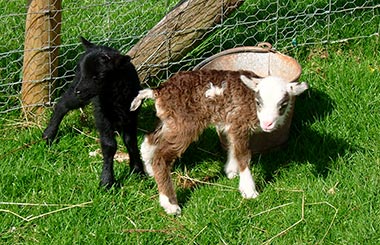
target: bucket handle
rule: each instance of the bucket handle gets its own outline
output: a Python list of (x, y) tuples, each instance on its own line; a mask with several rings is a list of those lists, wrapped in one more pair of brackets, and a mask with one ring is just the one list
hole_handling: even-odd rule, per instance
[(268, 52), (276, 53), (276, 51), (272, 49), (272, 44), (268, 42), (261, 42), (254, 46), (238, 47), (230, 49), (225, 50), (211, 56), (207, 58), (198, 64), (193, 68), (193, 70), (197, 70), (201, 69), (204, 65), (215, 59), (224, 55), (232, 54), (242, 52), (250, 52), (252, 51), (262, 53), (270, 53)]
[(272, 44), (268, 42), (261, 42), (257, 44), (257, 48), (258, 47), (264, 50), (265, 51), (270, 52), (268, 51), (273, 51), (272, 48)]

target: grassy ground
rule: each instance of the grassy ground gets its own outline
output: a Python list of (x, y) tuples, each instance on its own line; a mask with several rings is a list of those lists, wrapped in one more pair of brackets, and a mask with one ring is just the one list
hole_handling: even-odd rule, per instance
[[(375, 244), (379, 242), (380, 216), (379, 209), (380, 179), (378, 175), (380, 168), (379, 87), (380, 71), (378, 42), (374, 39), (361, 43), (349, 43), (303, 50), (297, 53), (304, 68), (302, 79), (311, 83), (311, 90), (299, 98), (289, 143), (285, 149), (265, 155), (256, 155), (252, 162), (253, 173), (262, 194), (256, 200), (243, 200), (237, 190), (238, 180), (228, 180), (222, 172), (225, 155), (218, 144), (215, 132), (211, 129), (204, 134), (200, 141), (194, 144), (177, 163), (173, 174), (183, 212), (181, 217), (170, 217), (159, 207), (155, 182), (151, 179), (128, 176), (126, 163), (116, 164), (116, 173), (123, 187), (107, 192), (98, 189), (98, 177), (101, 167), (101, 156), (90, 157), (88, 153), (99, 148), (98, 143), (93, 139), (96, 135), (91, 118), (83, 118), (79, 112), (72, 113), (65, 119), (60, 132), (60, 142), (48, 148), (40, 139), (41, 131), (38, 127), (24, 128), (11, 114), (1, 119), (1, 146), (0, 200), (9, 204), (1, 203), (0, 238), (3, 243), (107, 243), (187, 243), (210, 244), (260, 243), (270, 240), (277, 244), (312, 243), (324, 242), (330, 244)], [(153, 116), (151, 104), (145, 103), (141, 117), (140, 129), (149, 130), (152, 126)]]
[[(271, 243), (276, 244), (380, 244), (380, 177), (380, 123), (379, 107), (380, 103), (380, 49), (378, 37), (322, 46), (317, 45), (295, 48), (288, 53), (299, 61), (304, 69), (301, 80), (309, 82), (312, 89), (298, 98), (288, 146), (281, 150), (252, 157), (252, 171), (261, 195), (255, 200), (243, 200), (237, 189), (238, 179), (228, 180), (223, 172), (223, 165), (226, 159), (225, 153), (219, 145), (215, 131), (211, 128), (178, 160), (173, 172), (182, 211), (181, 217), (167, 216), (159, 205), (156, 186), (153, 179), (128, 175), (127, 162), (115, 163), (115, 172), (123, 187), (106, 192), (98, 188), (99, 176), (101, 169), (101, 156), (92, 157), (88, 155), (99, 148), (89, 107), (84, 116), (78, 111), (70, 113), (61, 124), (58, 142), (49, 148), (40, 139), (43, 129), (35, 125), (28, 125), (20, 120), (18, 111), (2, 115), (0, 119), (0, 243), (5, 244), (245, 244)], [(151, 129), (154, 123), (152, 103), (144, 103), (140, 119), (140, 144), (145, 131)]]

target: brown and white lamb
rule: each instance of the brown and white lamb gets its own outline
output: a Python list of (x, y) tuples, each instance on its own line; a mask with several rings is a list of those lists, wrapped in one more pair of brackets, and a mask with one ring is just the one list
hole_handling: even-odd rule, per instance
[(258, 194), (249, 167), (251, 156), (249, 140), (253, 132), (262, 131), (271, 132), (283, 124), (293, 102), (292, 98), (300, 94), (309, 87), (306, 83), (289, 82), (279, 77), (269, 76), (265, 78), (258, 78), (253, 72), (245, 71), (198, 70), (200, 71), (179, 72), (159, 87), (155, 89), (145, 89), (141, 91), (131, 104), (131, 110), (136, 110), (145, 98), (155, 99), (155, 105), (156, 113), (161, 122), (154, 132), (146, 135), (141, 147), (141, 152), (146, 172), (155, 178), (158, 186), (160, 204), (168, 214), (180, 214), (181, 210), (178, 204), (173, 184), (171, 178), (171, 167), (173, 163), (202, 132), (208, 125), (215, 125), (218, 131), (223, 132), (228, 138), (228, 158), (225, 169), (228, 179), (240, 175), (239, 190), (244, 198), (256, 198)]

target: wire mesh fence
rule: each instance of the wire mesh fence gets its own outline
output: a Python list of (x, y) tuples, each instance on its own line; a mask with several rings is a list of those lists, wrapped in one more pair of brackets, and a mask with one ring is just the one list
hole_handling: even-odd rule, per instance
[[(28, 46), (25, 38), (39, 40), (45, 34), (47, 39), (40, 49), (34, 51), (33, 55), (47, 54), (49, 76), (34, 82), (43, 84), (42, 89), (47, 91), (47, 99), (42, 102), (36, 102), (36, 106), (44, 107), (53, 105), (63, 90), (72, 81), (76, 62), (83, 51), (79, 42), (79, 36), (83, 36), (96, 43), (108, 45), (127, 53), (142, 39), (150, 35), (153, 41), (159, 35), (163, 35), (167, 38), (161, 43), (152, 43), (155, 47), (164, 49), (165, 53), (158, 54), (168, 57), (160, 62), (151, 58), (154, 52), (143, 62), (135, 65), (142, 78), (142, 82), (149, 86), (162, 81), (177, 71), (190, 69), (205, 58), (226, 49), (241, 46), (253, 46), (260, 42), (270, 42), (279, 52), (291, 52), (295, 49), (300, 48), (366, 38), (379, 38), (380, 28), (380, 4), (378, 0), (305, 0), (299, 1), (279, 0), (275, 1), (261, 0), (237, 1), (236, 9), (228, 12), (224, 1), (190, 0), (186, 1), (170, 0), (87, 0), (83, 1), (63, 0), (59, 9), (54, 9), (51, 4), (55, 4), (57, 0), (49, 2), (48, 7), (39, 12), (31, 12), (26, 3), (14, 0), (6, 1), (2, 0), (0, 4), (2, 11), (0, 15), (0, 114), (18, 111), (23, 107), (23, 98), (21, 94), (25, 72), (23, 67)], [(163, 28), (160, 33), (151, 33), (150, 30), (160, 23), (165, 22), (165, 16), (182, 4), (182, 9), (175, 15), (179, 19), (188, 10), (191, 3), (199, 5), (189, 19), (195, 22), (200, 10), (207, 12), (213, 5), (220, 2), (220, 6), (211, 11), (221, 12), (215, 20), (209, 25), (196, 28), (192, 25), (185, 25), (175, 29)], [(170, 40), (174, 34), (181, 37), (186, 33), (200, 33), (178, 50), (173, 48), (174, 44)], [(34, 15), (40, 20), (45, 19), (37, 28), (41, 32), (34, 32), (33, 36), (27, 36), (27, 18)], [(30, 97), (41, 96), (42, 91), (31, 90), (26, 92)], [(43, 64), (35, 67), (31, 70), (37, 74)], [(156, 68), (159, 72), (153, 72), (148, 68)], [(53, 23), (59, 14), (59, 23)], [(56, 56), (52, 55), (52, 50), (57, 50)], [(147, 50), (139, 50), (141, 54)]]

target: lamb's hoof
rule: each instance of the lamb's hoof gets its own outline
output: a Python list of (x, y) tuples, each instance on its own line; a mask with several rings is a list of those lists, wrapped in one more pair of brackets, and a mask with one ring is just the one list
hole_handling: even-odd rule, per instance
[(231, 161), (228, 161), (225, 166), (224, 170), (228, 179), (232, 179), (239, 175), (239, 169), (235, 162)]
[(243, 198), (247, 199), (251, 199), (255, 198), (259, 196), (259, 193), (254, 189), (249, 190), (242, 188), (240, 188), (240, 191)]
[(54, 135), (51, 133), (47, 131), (45, 131), (42, 136), (42, 138), (47, 142), (45, 143), (49, 146), (53, 146), (52, 145), (55, 139), (55, 135)]
[(237, 175), (238, 177), (238, 172), (232, 171), (226, 171), (226, 174), (228, 179), (232, 179), (236, 177)]
[(122, 187), (121, 186), (121, 184), (116, 182), (115, 180), (109, 181), (105, 181), (101, 180), (99, 184), (99, 187), (108, 191), (109, 190), (113, 187), (118, 188)]
[(145, 170), (144, 172), (143, 168), (137, 167), (136, 166), (132, 168), (131, 167), (130, 174), (136, 174), (143, 177), (144, 176), (146, 175)]
[(151, 164), (146, 164), (144, 165), (144, 169), (146, 173), (147, 174), (149, 175), (147, 176), (153, 177), (154, 175), (153, 169)]
[(180, 215), (181, 213), (181, 208), (177, 205), (179, 204), (173, 204), (170, 202), (168, 197), (164, 194), (159, 193), (159, 200), (160, 204), (164, 209), (167, 214), (172, 215)]
[(170, 204), (171, 205), (165, 205), (167, 206), (163, 207), (166, 213), (170, 215), (175, 215), (179, 216), (181, 213), (181, 209), (178, 205), (174, 205)]

